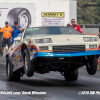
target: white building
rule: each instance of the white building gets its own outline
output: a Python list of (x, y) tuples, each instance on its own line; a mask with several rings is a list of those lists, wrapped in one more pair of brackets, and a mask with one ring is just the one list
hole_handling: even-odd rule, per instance
[[(47, 14), (52, 14), (54, 11), (54, 15), (55, 13), (54, 17), (52, 16), (50, 17), (49, 15), (49, 19), (52, 18), (54, 18), (56, 15), (60, 13), (64, 14), (64, 16), (57, 16), (58, 20), (61, 19), (60, 20), (62, 24), (60, 24), (66, 26), (68, 22), (69, 24), (71, 21), (71, 19), (75, 19), (77, 23), (77, 1), (73, 0), (75, 1), (69, 0), (0, 0), (0, 3), (4, 3), (4, 7), (6, 7), (5, 4), (12, 3), (19, 4), (17, 3), (21, 4), (19, 3), (23, 4), (21, 3), (30, 4), (28, 3), (33, 4), (34, 2), (35, 8), (34, 7), (32, 8), (34, 12), (35, 16), (35, 17), (31, 19), (35, 21), (32, 22), (34, 22), (34, 26), (39, 26), (43, 25), (43, 20), (44, 22), (45, 18), (42, 18), (45, 16), (42, 16), (42, 12), (44, 15), (45, 11)], [(61, 18), (58, 17), (62, 17), (64, 18), (59, 19)], [(46, 18), (48, 18), (47, 15)]]

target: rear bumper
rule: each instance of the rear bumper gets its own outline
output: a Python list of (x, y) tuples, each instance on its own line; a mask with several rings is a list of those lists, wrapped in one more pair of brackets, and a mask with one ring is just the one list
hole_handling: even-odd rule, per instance
[(95, 50), (82, 52), (68, 53), (60, 53), (46, 52), (38, 52), (34, 55), (34, 59), (36, 57), (70, 57), (81, 56), (85, 56), (96, 55), (100, 55), (100, 48), (99, 50)]

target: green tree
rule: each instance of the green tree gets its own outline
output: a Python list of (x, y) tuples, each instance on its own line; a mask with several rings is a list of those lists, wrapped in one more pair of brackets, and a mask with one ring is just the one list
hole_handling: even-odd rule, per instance
[[(98, 7), (100, 6), (96, 7), (96, 10), (95, 21), (96, 24), (100, 24), (100, 7)], [(97, 4), (100, 4), (100, 0), (95, 0), (96, 5)]]
[(96, 0), (77, 0), (77, 16), (78, 24), (95, 24), (95, 21), (96, 17), (95, 16), (97, 12), (96, 7), (84, 7), (84, 4), (96, 4)]

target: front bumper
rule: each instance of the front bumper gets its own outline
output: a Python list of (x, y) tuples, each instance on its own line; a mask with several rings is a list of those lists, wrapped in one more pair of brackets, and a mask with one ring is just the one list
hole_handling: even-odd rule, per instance
[(85, 56), (96, 55), (100, 55), (100, 49), (98, 50), (94, 50), (82, 52), (78, 52), (70, 53), (60, 53), (46, 52), (38, 52), (34, 55), (34, 59), (36, 57), (70, 57), (81, 56)]

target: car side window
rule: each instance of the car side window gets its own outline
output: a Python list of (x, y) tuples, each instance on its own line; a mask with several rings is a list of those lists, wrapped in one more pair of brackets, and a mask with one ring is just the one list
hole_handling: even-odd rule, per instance
[(32, 37), (32, 33), (30, 32), (25, 32), (24, 36), (23, 37), (23, 38)]
[(22, 34), (21, 32), (18, 36), (18, 37), (22, 37), (23, 32)]

